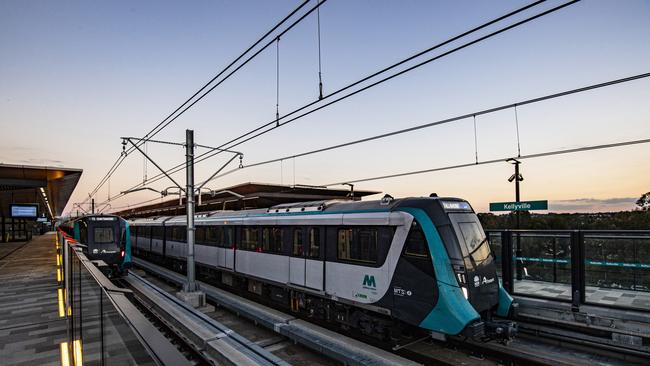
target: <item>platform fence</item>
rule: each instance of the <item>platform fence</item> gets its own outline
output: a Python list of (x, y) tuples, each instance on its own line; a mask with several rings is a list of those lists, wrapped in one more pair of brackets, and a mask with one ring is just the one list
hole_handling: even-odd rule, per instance
[(138, 316), (139, 312), (126, 296), (132, 295), (130, 290), (117, 287), (83, 253), (83, 245), (67, 238), (59, 232), (57, 237), (60, 257), (60, 281), (59, 316), (66, 317), (68, 324), (68, 341), (61, 344), (62, 364), (67, 359), (69, 365), (125, 365), (129, 364), (146, 365), (160, 364), (152, 356), (142, 335), (138, 333), (137, 320), (134, 316)]
[(505, 289), (511, 294), (545, 298), (571, 302), (575, 311), (584, 304), (650, 311), (650, 231), (600, 231), (586, 230), (564, 231), (529, 230), (486, 230), (487, 236), (496, 258), (499, 274)]

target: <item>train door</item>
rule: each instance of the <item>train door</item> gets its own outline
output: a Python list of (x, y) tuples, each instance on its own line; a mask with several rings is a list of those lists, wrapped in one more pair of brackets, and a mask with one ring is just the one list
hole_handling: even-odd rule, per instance
[(322, 244), (322, 239), (321, 228), (316, 227), (293, 228), (291, 255), (289, 261), (289, 277), (290, 283), (300, 286), (306, 287), (321, 291), (324, 289), (324, 248)]
[(222, 267), (226, 268), (226, 253), (228, 249), (220, 246), (216, 248), (217, 254), (217, 266)]
[(425, 235), (418, 222), (414, 220), (406, 239), (402, 253), (398, 261), (393, 277), (393, 303), (394, 315), (408, 323), (417, 325), (426, 316), (437, 301), (438, 292), (433, 265)]
[(223, 247), (219, 248), (220, 251), (219, 256), (220, 266), (229, 269), (234, 270), (235, 254), (235, 245), (236, 241), (235, 236), (236, 227), (232, 226), (225, 226), (223, 231), (224, 235), (224, 239), (221, 243)]
[(289, 259), (289, 282), (292, 284), (304, 287), (306, 278), (306, 263), (304, 246), (305, 240), (304, 228), (298, 227), (292, 229), (292, 242), (291, 255)]

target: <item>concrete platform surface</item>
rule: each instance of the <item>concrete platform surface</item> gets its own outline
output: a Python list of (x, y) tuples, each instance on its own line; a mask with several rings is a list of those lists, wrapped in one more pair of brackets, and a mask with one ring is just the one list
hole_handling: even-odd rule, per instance
[(16, 250), (0, 260), (0, 365), (60, 365), (60, 343), (66, 341), (66, 320), (59, 317), (58, 308), (55, 233), (48, 233), (41, 236), (34, 236), (33, 240), (25, 244), (21, 248), (22, 243), (12, 243)]
[[(609, 306), (613, 305), (633, 309), (645, 310), (650, 309), (650, 292), (598, 287), (586, 286), (586, 302), (599, 305)], [(514, 286), (515, 294), (542, 296), (553, 299), (571, 300), (571, 284), (554, 283), (528, 280), (514, 281)]]

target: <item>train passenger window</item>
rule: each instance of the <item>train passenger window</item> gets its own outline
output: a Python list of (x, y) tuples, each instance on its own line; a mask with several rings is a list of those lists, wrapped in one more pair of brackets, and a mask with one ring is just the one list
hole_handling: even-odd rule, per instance
[(233, 228), (231, 227), (223, 227), (222, 230), (222, 234), (220, 243), (218, 245), (221, 247), (227, 248), (231, 248), (233, 245), (234, 241)]
[(132, 247), (137, 246), (137, 227), (131, 226), (130, 225), (131, 237), (131, 245)]
[(376, 264), (377, 258), (378, 234), (377, 229), (371, 228), (357, 228), (355, 229), (347, 228), (338, 230), (338, 259), (372, 264)]
[(152, 227), (151, 231), (152, 235), (151, 235), (153, 239), (162, 240), (164, 239), (164, 228), (162, 227)]
[(302, 229), (298, 228), (296, 228), (293, 232), (293, 238), (292, 255), (295, 256), (302, 256), (303, 252), (303, 238)]
[(359, 260), (376, 263), (377, 259), (378, 233), (377, 229), (359, 229), (357, 234), (358, 238), (358, 243), (354, 248), (358, 250), (353, 250), (352, 254)]
[(424, 258), (428, 258), (428, 247), (426, 239), (422, 229), (420, 225), (415, 221), (414, 221), (409, 232), (406, 240), (404, 253), (409, 256)]
[(241, 247), (239, 249), (250, 250), (254, 251), (257, 250), (259, 238), (258, 240), (258, 228), (250, 227), (246, 227), (242, 229)]
[(217, 246), (220, 242), (222, 233), (221, 232), (221, 228), (219, 227), (214, 226), (210, 226), (205, 228), (204, 237), (205, 243), (208, 245), (213, 246)]
[(338, 229), (338, 259), (350, 259), (350, 254), (352, 243), (353, 232), (352, 229)]
[(308, 257), (313, 259), (314, 258), (320, 258), (320, 230), (317, 228), (310, 228), (308, 233), (309, 239), (309, 244)]
[(262, 247), (264, 252), (275, 253), (282, 253), (282, 229), (277, 227), (271, 228), (263, 228), (262, 235)]
[(206, 241), (206, 234), (207, 228), (204, 226), (197, 226), (195, 230), (195, 242), (198, 244), (210, 244), (210, 243)]
[(95, 227), (93, 231), (93, 237), (94, 243), (98, 244), (107, 243), (113, 243), (114, 241), (114, 231), (112, 227)]
[(187, 231), (186, 227), (182, 226), (174, 226), (172, 230), (171, 240), (179, 242), (186, 242)]

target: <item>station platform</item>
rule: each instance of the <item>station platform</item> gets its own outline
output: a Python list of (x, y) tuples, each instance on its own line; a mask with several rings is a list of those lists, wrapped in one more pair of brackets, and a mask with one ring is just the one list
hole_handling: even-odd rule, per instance
[(58, 292), (55, 234), (51, 232), (40, 236), (36, 236), (28, 243), (0, 243), (0, 363), (4, 365), (60, 365), (60, 343), (66, 341), (67, 327), (65, 316), (59, 316)]
[[(644, 291), (636, 291), (623, 289), (586, 286), (585, 291), (585, 299), (587, 303), (605, 306), (614, 306), (634, 309), (634, 308), (647, 310), (650, 309), (650, 292)], [(551, 299), (571, 301), (571, 284), (554, 283), (539, 281), (524, 280), (520, 281), (515, 280), (514, 283), (515, 294), (530, 295)]]
[(19, 249), (28, 242), (7, 242), (5, 243), (0, 243), (0, 260), (1, 260), (6, 257), (7, 257), (13, 252)]

